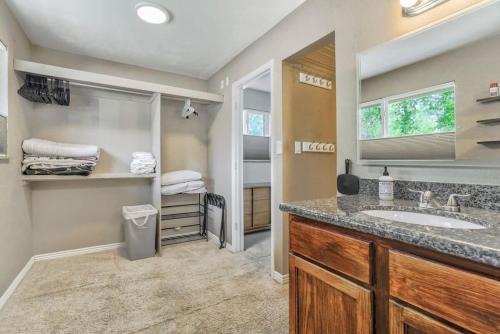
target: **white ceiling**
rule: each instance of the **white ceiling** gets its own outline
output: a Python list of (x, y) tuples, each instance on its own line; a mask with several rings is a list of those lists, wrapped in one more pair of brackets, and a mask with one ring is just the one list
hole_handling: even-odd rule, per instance
[(464, 13), (454, 18), (447, 20), (423, 30), (381, 45), (360, 53), (360, 79), (365, 79), (432, 57), (500, 33), (500, 0), (485, 5), (479, 6), (475, 9)]
[(270, 74), (265, 74), (267, 75), (262, 76), (251, 82), (243, 87), (246, 89), (251, 89), (266, 92), (271, 92), (271, 87)]
[(294, 10), (307, 0), (153, 0), (169, 10), (173, 17), (169, 24), (153, 25), (141, 21), (136, 15), (135, 5), (142, 0), (52, 0), (48, 1), (34, 0), (5, 0), (33, 44), (58, 50), (160, 70), (207, 79)]

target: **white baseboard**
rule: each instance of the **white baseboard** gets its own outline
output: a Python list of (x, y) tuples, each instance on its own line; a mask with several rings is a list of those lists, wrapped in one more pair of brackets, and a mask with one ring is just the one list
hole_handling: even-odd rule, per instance
[[(219, 246), (220, 246), (220, 241), (219, 237), (212, 233), (213, 232), (207, 231), (207, 233), (209, 241), (213, 242)], [(234, 252), (234, 250), (231, 244), (226, 242), (226, 249), (232, 252)]]
[(0, 311), (12, 295), (18, 286), (24, 278), (31, 268), (34, 262), (34, 257), (31, 257), (23, 268), (14, 279), (7, 289), (0, 298)]
[(281, 284), (287, 284), (289, 280), (289, 276), (288, 274), (284, 274), (284, 275), (276, 271), (273, 271), (272, 274), (272, 278), (277, 282)]
[(73, 256), (85, 254), (95, 253), (104, 251), (113, 250), (123, 247), (125, 243), (112, 243), (114, 244), (109, 244), (90, 247), (62, 251), (50, 253), (41, 254), (33, 256), (35, 262), (55, 259)]

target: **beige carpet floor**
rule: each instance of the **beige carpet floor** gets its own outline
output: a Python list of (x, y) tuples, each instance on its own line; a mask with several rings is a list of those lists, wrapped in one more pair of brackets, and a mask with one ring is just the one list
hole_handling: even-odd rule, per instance
[(270, 277), (270, 254), (262, 242), (241, 253), (233, 254), (226, 250), (219, 250), (213, 242), (198, 241), (166, 247), (163, 256), (130, 262), (117, 251), (97, 253), (36, 263), (0, 313), (0, 333), (248, 333), (288, 333), (288, 287), (274, 282)]

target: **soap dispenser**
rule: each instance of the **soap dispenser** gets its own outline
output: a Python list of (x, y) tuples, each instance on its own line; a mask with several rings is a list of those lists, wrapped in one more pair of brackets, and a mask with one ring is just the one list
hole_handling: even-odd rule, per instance
[(387, 167), (385, 165), (383, 174), (379, 179), (379, 196), (380, 200), (388, 201), (392, 201), (394, 198), (394, 179), (390, 176)]

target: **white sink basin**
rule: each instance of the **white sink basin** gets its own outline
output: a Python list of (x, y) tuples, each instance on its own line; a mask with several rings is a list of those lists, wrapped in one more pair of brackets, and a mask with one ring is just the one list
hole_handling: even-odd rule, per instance
[(457, 219), (453, 218), (445, 217), (422, 213), (400, 211), (378, 210), (365, 210), (361, 212), (370, 216), (387, 219), (404, 223), (437, 227), (457, 229), (485, 229), (485, 227), (481, 225)]

